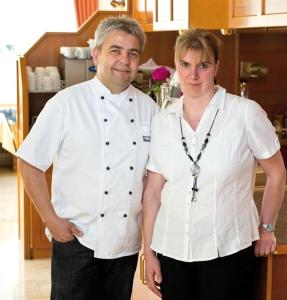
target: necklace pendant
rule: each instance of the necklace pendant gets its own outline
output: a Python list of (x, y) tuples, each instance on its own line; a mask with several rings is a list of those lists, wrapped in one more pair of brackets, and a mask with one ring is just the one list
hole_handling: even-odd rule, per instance
[(200, 169), (199, 165), (195, 164), (194, 163), (191, 167), (191, 170), (192, 176), (197, 177), (198, 177), (199, 173), (200, 173)]

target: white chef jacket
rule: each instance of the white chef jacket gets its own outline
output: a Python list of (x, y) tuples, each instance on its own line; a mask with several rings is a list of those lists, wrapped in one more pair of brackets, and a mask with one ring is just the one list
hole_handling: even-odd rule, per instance
[(198, 126), (195, 131), (182, 118), (182, 128), (191, 156), (196, 159), (218, 108), (218, 114), (214, 123), (209, 141), (198, 163), (201, 169), (198, 180), (197, 202), (191, 202), (193, 179), (190, 168), (192, 164), (183, 149), (179, 119), (183, 112), (183, 97), (171, 106), (155, 115), (152, 125), (152, 138), (149, 161), (147, 166), (148, 170), (159, 173), (167, 180), (161, 193), (161, 205), (155, 222), (151, 247), (155, 251), (172, 258), (186, 262), (211, 260), (219, 256), (225, 256), (236, 252), (249, 246), (259, 238), (258, 230), (259, 220), (258, 213), (253, 198), (253, 190), (257, 163), (255, 159), (267, 159), (279, 150), (280, 145), (274, 129), (261, 107), (255, 102), (244, 98), (229, 94), (221, 87), (217, 85), (217, 91), (205, 110)]
[[(148, 157), (148, 150), (150, 143), (150, 123), (156, 108), (154, 101), (132, 85), (120, 94), (113, 94), (95, 77), (89, 81), (64, 89), (48, 101), (31, 130), (19, 149), (17, 155), (32, 165), (44, 171), (53, 163), (52, 186), (52, 202), (57, 215), (74, 223), (85, 234), (78, 240), (85, 246), (94, 250), (95, 257), (108, 259), (134, 254), (139, 251), (141, 244), (141, 202), (143, 183), (143, 178)], [(51, 234), (47, 232), (48, 237), (51, 238)]]

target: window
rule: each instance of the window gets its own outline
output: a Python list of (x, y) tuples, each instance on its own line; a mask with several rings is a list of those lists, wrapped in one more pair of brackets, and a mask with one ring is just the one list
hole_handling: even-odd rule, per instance
[(23, 54), (46, 32), (72, 32), (77, 30), (75, 9), (73, 0), (51, 0), (47, 1), (43, 0), (5, 0), (0, 2), (0, 80), (1, 84), (0, 95), (0, 106), (11, 106), (16, 105), (16, 64), (15, 60), (17, 55)]

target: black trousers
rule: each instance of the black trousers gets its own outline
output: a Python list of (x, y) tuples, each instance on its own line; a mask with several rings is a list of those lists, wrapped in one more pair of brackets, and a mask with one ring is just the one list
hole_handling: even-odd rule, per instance
[(79, 243), (76, 238), (68, 243), (61, 243), (53, 240), (51, 267), (52, 282), (51, 291), (51, 300), (130, 300), (134, 275), (136, 269), (138, 254), (114, 259), (102, 259), (94, 258), (94, 252)]
[(209, 261), (197, 262), (183, 262), (158, 254), (163, 278), (161, 286), (161, 290), (163, 296), (162, 300), (255, 300), (255, 278), (256, 258), (254, 255), (254, 245), (229, 256), (221, 257)]

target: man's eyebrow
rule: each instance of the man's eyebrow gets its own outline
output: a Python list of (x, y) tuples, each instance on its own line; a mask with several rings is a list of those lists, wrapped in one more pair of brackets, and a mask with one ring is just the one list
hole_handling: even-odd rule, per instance
[[(123, 48), (124, 50), (124, 48), (118, 45), (112, 45), (108, 48), (113, 49), (114, 48), (122, 50)], [(135, 52), (140, 53), (140, 50), (136, 48), (132, 48), (127, 50), (130, 52)]]

